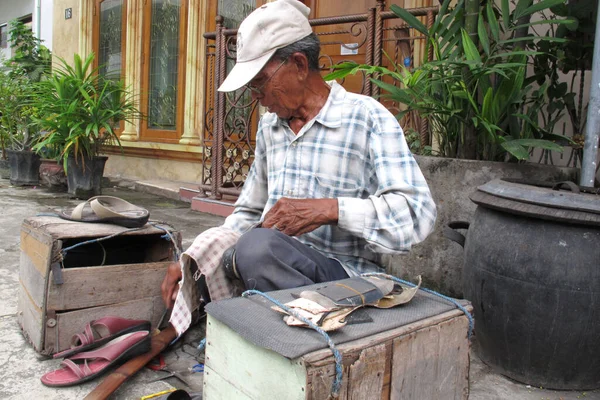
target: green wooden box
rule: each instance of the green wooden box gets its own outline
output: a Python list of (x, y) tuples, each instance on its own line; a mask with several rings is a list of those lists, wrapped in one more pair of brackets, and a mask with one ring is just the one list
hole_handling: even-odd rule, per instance
[[(469, 319), (459, 310), (451, 310), (416, 322), (337, 346), (343, 358), (343, 382), (339, 399), (400, 399), (455, 400), (468, 398), (469, 351), (470, 345), (467, 335)], [(209, 311), (207, 322), (206, 357), (203, 398), (209, 400), (309, 399), (313, 400), (328, 399), (334, 376), (334, 360), (330, 349), (314, 351), (295, 359), (288, 359), (277, 353), (249, 342), (228, 326), (211, 316)], [(469, 304), (466, 308), (471, 312), (472, 308)]]
[[(87, 322), (109, 315), (126, 318), (151, 320), (154, 328), (165, 310), (160, 293), (160, 285), (170, 262), (174, 259), (175, 247), (172, 241), (161, 238), (166, 232), (149, 224), (139, 230), (131, 230), (117, 225), (73, 222), (54, 217), (34, 217), (23, 220), (20, 244), (21, 251), (19, 276), (20, 284), (18, 307), (18, 321), (25, 335), (37, 351), (43, 354), (51, 354), (69, 348), (72, 335), (82, 331)], [(62, 250), (85, 242), (111, 235), (117, 235), (109, 239), (78, 246), (67, 252), (62, 263), (55, 263)], [(165, 225), (180, 249), (181, 235)]]

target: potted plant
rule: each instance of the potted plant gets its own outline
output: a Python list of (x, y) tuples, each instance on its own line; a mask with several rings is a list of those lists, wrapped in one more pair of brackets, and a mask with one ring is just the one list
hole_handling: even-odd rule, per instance
[(34, 122), (39, 110), (31, 101), (34, 84), (43, 78), (50, 71), (50, 53), (22, 22), (14, 20), (10, 25), (10, 40), (13, 56), (4, 63), (4, 71), (0, 72), (0, 138), (2, 143), (3, 157), (8, 156), (10, 167), (10, 176), (11, 184), (18, 185), (37, 185), (39, 181), (39, 173), (40, 157), (31, 150), (39, 138), (39, 128)]
[(36, 110), (27, 105), (30, 87), (30, 83), (24, 76), (16, 76), (10, 77), (4, 73), (0, 73), (0, 130), (10, 168), (10, 180), (11, 184), (20, 186), (25, 185), (37, 185), (39, 181), (39, 174), (40, 156), (31, 150), (38, 138), (38, 132), (35, 126), (31, 126), (31, 118)]
[(90, 55), (84, 60), (75, 53), (72, 66), (62, 59), (49, 78), (37, 84), (35, 102), (40, 110), (40, 117), (35, 121), (46, 133), (33, 149), (40, 151), (45, 148), (58, 150), (58, 158), (63, 165), (67, 174), (68, 192), (78, 198), (88, 198), (101, 193), (101, 181), (107, 157), (100, 155), (104, 146), (110, 144), (120, 145), (118, 130), (121, 122), (140, 118), (141, 114), (135, 106), (134, 99), (131, 93), (120, 80), (113, 80), (103, 77), (93, 65), (94, 55)]
[(7, 152), (10, 138), (9, 135), (9, 130), (6, 128), (3, 117), (6, 111), (4, 105), (4, 98), (12, 91), (9, 88), (9, 80), (8, 76), (4, 71), (0, 71), (0, 152), (1, 150), (0, 159), (0, 178), (5, 179), (9, 179), (10, 175), (10, 171)]
[[(539, 74), (531, 67), (535, 57), (544, 53), (544, 49), (533, 45), (545, 43), (559, 43), (568, 46), (566, 39), (546, 33), (549, 27), (563, 26), (573, 30), (577, 23), (571, 18), (546, 20), (537, 13), (553, 11), (559, 0), (542, 0), (532, 5), (525, 0), (510, 1), (506, 0), (477, 2), (476, 13), (466, 11), (465, 0), (459, 0), (451, 6), (445, 0), (429, 29), (422, 23), (395, 6), (390, 7), (412, 27), (426, 38), (428, 48), (423, 52), (426, 56), (431, 48), (433, 56), (406, 68), (392, 64), (389, 68), (368, 65), (344, 64), (328, 77), (335, 79), (354, 72), (372, 73), (373, 82), (383, 89), (382, 93), (409, 110), (414, 110), (429, 121), (427, 136), (434, 141), (423, 140), (416, 154), (427, 153), (436, 157), (416, 156), (417, 160), (429, 184), (438, 207), (438, 217), (434, 234), (406, 255), (389, 257), (389, 265), (403, 265), (390, 269), (401, 276), (423, 275), (424, 283), (451, 296), (462, 297), (462, 273), (463, 253), (443, 237), (444, 225), (455, 220), (471, 221), (477, 206), (468, 197), (478, 186), (497, 178), (555, 182), (576, 179), (577, 169), (526, 162), (534, 148), (558, 150), (570, 141), (553, 128), (557, 113), (548, 118), (542, 116), (549, 103), (549, 86), (534, 86)], [(466, 14), (477, 17), (475, 27), (466, 27)], [(522, 21), (528, 16), (535, 15), (531, 23)], [(524, 25), (528, 30), (524, 36), (520, 30)], [(548, 84), (548, 80), (540, 79), (541, 85)]]
[(361, 71), (376, 75), (372, 82), (386, 91), (383, 96), (407, 107), (397, 117), (414, 110), (428, 118), (434, 143), (434, 154), (446, 157), (495, 161), (528, 160), (532, 148), (563, 151), (556, 141), (568, 142), (568, 138), (554, 133), (538, 120), (538, 115), (547, 102), (546, 94), (548, 83), (544, 81), (538, 86), (534, 77), (527, 76), (529, 58), (542, 53), (530, 47), (541, 42), (566, 42), (564, 38), (530, 35), (520, 36), (520, 29), (543, 25), (577, 25), (572, 18), (545, 20), (521, 24), (522, 19), (559, 4), (564, 0), (545, 0), (532, 6), (528, 0), (519, 0), (511, 12), (507, 0), (503, 0), (499, 9), (490, 1), (483, 2), (474, 30), (467, 22), (466, 1), (460, 0), (454, 8), (450, 8), (450, 0), (445, 0), (433, 24), (429, 29), (415, 17), (400, 7), (392, 5), (390, 9), (427, 38), (426, 55), (432, 48), (434, 60), (426, 60), (413, 69), (394, 65), (390, 68), (348, 63), (341, 64), (336, 71), (328, 75), (328, 79), (342, 78), (347, 75)]

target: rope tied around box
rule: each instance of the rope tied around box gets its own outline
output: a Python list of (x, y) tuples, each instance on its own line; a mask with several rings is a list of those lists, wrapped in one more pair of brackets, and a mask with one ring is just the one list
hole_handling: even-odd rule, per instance
[[(248, 290), (242, 293), (242, 297), (247, 297), (254, 294), (261, 296), (277, 306), (295, 318), (301, 321), (320, 334), (326, 341), (333, 354), (335, 363), (335, 376), (331, 389), (330, 398), (337, 399), (339, 395), (342, 385), (343, 375), (342, 356), (329, 335), (322, 329), (314, 323), (291, 308), (267, 294), (257, 290)], [(468, 330), (468, 338), (471, 339), (474, 326), (474, 318), (464, 306), (454, 299), (432, 290), (421, 287), (418, 289), (441, 298), (451, 303), (465, 314), (468, 320), (469, 327)], [(380, 273), (366, 273), (359, 275), (366, 277), (372, 276), (379, 277), (391, 280), (397, 283), (406, 285), (410, 287), (416, 287), (417, 285), (388, 274)], [(200, 351), (205, 347), (206, 339), (203, 339), (198, 347)]]
[[(464, 313), (468, 320), (469, 325), (468, 334), (468, 338), (471, 339), (472, 334), (474, 327), (474, 318), (464, 306), (454, 299), (432, 290), (426, 288), (420, 287), (419, 290), (422, 290), (427, 293), (434, 295), (443, 299), (451, 303)], [(392, 275), (381, 273), (365, 273), (360, 276), (369, 276), (382, 277), (386, 278), (398, 283), (406, 285), (410, 287), (415, 287), (416, 285), (410, 282), (403, 280)]]
[(334, 381), (332, 385), (331, 393), (330, 397), (335, 399), (339, 397), (339, 393), (341, 388), (343, 375), (342, 361), (342, 357), (330, 336), (325, 331), (308, 319), (301, 315), (293, 309), (288, 307), (279, 301), (264, 293), (257, 290), (248, 290), (242, 293), (242, 297), (247, 297), (252, 294), (256, 294), (261, 296), (270, 301), (294, 317), (308, 325), (312, 329), (322, 335), (325, 339), (333, 354), (335, 362), (335, 371), (336, 373)]

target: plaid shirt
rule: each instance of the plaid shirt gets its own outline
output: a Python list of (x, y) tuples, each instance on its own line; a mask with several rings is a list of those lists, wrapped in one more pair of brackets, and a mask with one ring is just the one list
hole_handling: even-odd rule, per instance
[(326, 225), (296, 238), (301, 242), (342, 263), (349, 275), (381, 270), (381, 253), (405, 253), (415, 244), (425, 239), (432, 230), (436, 219), (436, 209), (427, 184), (405, 140), (402, 130), (394, 116), (377, 101), (369, 97), (348, 92), (337, 83), (333, 83), (327, 102), (316, 117), (310, 121), (295, 135), (285, 120), (279, 119), (274, 113), (267, 113), (260, 119), (254, 160), (233, 213), (226, 220), (223, 226), (241, 234), (259, 224), (272, 206), (281, 198), (338, 198), (339, 220), (337, 225)]

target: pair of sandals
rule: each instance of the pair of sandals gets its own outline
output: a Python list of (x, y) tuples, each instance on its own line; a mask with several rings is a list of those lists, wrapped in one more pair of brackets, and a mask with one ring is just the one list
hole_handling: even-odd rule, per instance
[(149, 211), (117, 197), (104, 195), (93, 197), (71, 209), (66, 209), (59, 212), (59, 217), (68, 220), (81, 222), (102, 223), (107, 223), (114, 224), (130, 228), (138, 228), (144, 226), (147, 222), (149, 218)]
[(52, 387), (65, 387), (80, 384), (91, 380), (101, 375), (116, 365), (124, 362), (136, 356), (150, 351), (151, 347), (150, 329), (151, 325), (150, 321), (125, 319), (118, 317), (110, 316), (89, 322), (82, 333), (73, 336), (70, 349), (54, 354), (53, 358), (64, 358), (59, 369), (47, 373), (41, 377), (41, 381), (44, 385)]

